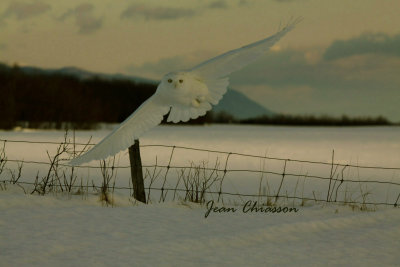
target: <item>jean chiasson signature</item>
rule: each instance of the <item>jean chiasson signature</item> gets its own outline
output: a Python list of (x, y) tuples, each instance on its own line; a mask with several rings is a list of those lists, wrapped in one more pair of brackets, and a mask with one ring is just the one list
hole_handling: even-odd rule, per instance
[[(295, 213), (299, 211), (299, 209), (292, 207), (269, 206), (260, 206), (257, 201), (253, 201), (249, 200), (243, 206), (240, 212), (247, 213)], [(233, 207), (220, 207), (216, 206), (213, 200), (211, 200), (206, 203), (207, 210), (205, 214), (205, 218), (207, 218), (210, 214), (211, 213), (234, 213), (238, 211), (240, 209)]]

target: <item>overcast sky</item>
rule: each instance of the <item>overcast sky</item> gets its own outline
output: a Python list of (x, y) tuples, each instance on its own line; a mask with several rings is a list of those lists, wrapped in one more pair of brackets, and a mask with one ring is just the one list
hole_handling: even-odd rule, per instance
[(57, 1), (51, 0), (1, 0), (0, 5), (0, 61), (10, 64), (28, 65), (49, 68), (73, 66), (96, 72), (121, 73), (158, 79), (167, 72), (190, 67), (218, 54), (253, 42), (275, 33), (281, 24), (289, 21), (291, 17), (304, 16), (304, 21), (285, 37), (267, 54), (255, 63), (231, 75), (231, 86), (273, 111), (294, 114), (319, 114), (365, 116), (383, 115), (395, 121), (400, 121), (400, 15), (400, 1), (396, 0), (189, 0), (147, 1), (83, 0)]

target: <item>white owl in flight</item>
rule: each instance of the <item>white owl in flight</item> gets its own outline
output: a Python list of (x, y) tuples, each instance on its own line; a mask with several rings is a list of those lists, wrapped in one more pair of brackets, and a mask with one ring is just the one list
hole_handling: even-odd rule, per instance
[(261, 56), (295, 26), (301, 19), (295, 20), (273, 35), (264, 39), (234, 50), (225, 53), (204, 62), (188, 70), (173, 72), (167, 74), (163, 77), (154, 94), (148, 99), (112, 132), (85, 154), (75, 158), (68, 163), (71, 165), (77, 165), (94, 160), (104, 159), (117, 153), (125, 149), (134, 144), (134, 140), (139, 138), (142, 134), (151, 128), (161, 123), (163, 116), (169, 112), (167, 121), (176, 123), (181, 121), (185, 122), (191, 119), (195, 119), (206, 114), (206, 112), (212, 109), (212, 105), (216, 105), (221, 99), (226, 92), (229, 81), (227, 76), (233, 72), (239, 70), (250, 63), (256, 60)]

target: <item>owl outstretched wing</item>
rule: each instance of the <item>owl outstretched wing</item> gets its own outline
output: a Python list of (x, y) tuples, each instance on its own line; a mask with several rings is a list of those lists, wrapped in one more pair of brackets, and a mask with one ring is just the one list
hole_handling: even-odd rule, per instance
[(120, 151), (125, 149), (133, 144), (135, 139), (139, 138), (142, 133), (159, 124), (162, 120), (164, 115), (170, 112), (168, 120), (173, 122), (186, 121), (196, 118), (203, 115), (215, 105), (219, 102), (223, 95), (226, 93), (229, 81), (227, 76), (231, 73), (240, 69), (254, 61), (261, 56), (287, 33), (294, 28), (296, 24), (300, 22), (302, 18), (299, 18), (290, 23), (285, 27), (273, 35), (257, 42), (248, 45), (225, 53), (202, 63), (185, 72), (190, 76), (204, 85), (208, 89), (203, 93), (194, 93), (192, 99), (187, 103), (183, 103), (179, 101), (166, 101), (166, 98), (156, 93), (142, 104), (139, 108), (106, 137), (99, 143), (86, 153), (70, 161), (69, 164), (73, 165), (77, 165), (97, 159), (103, 159)]
[(302, 19), (301, 17), (289, 23), (278, 32), (271, 36), (237, 49), (232, 50), (204, 62), (189, 70), (196, 73), (207, 80), (213, 80), (227, 76), (231, 73), (240, 69), (254, 61), (264, 54), (267, 51), (286, 34), (294, 28)]
[(114, 130), (99, 143), (86, 153), (71, 160), (69, 164), (74, 166), (97, 159), (104, 159), (111, 155), (113, 155), (125, 149), (133, 144), (135, 139), (138, 139), (142, 133), (159, 124), (162, 120), (164, 115), (169, 112), (170, 106), (161, 104), (160, 98), (158, 99), (159, 95), (155, 94), (148, 99), (134, 112)]
[(212, 105), (217, 105), (227, 90), (229, 83), (228, 75), (233, 72), (238, 70), (256, 60), (266, 52), (287, 33), (295, 27), (301, 20), (301, 17), (293, 21), (272, 36), (251, 44), (225, 53), (202, 63), (187, 71), (207, 86), (207, 93), (201, 96), (202, 98), (197, 107), (182, 105), (173, 105), (169, 114), (168, 121), (176, 122), (183, 121), (187, 121), (190, 119), (194, 119), (207, 113), (207, 111), (212, 109)]

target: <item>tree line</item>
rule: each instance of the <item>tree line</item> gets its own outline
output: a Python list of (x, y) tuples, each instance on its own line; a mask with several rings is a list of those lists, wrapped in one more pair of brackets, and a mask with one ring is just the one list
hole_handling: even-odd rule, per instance
[[(104, 79), (97, 77), (82, 79), (76, 76), (57, 73), (48, 73), (42, 72), (26, 73), (17, 66), (9, 67), (5, 65), (0, 65), (0, 129), (10, 129), (16, 126), (21, 125), (32, 128), (61, 128), (66, 125), (73, 128), (93, 128), (97, 123), (102, 122), (110, 123), (121, 122), (131, 114), (135, 109), (155, 92), (156, 85), (145, 83), (137, 83), (131, 80), (113, 79)], [(206, 118), (202, 118), (191, 123), (202, 123)]]
[[(117, 79), (107, 79), (96, 77), (84, 79), (75, 76), (58, 73), (35, 72), (31, 73), (24, 71), (17, 66), (10, 67), (0, 63), (0, 129), (11, 129), (18, 125), (29, 128), (54, 128), (59, 129), (63, 128), (88, 129), (95, 128), (99, 122), (114, 123), (121, 122), (131, 114), (135, 109), (155, 92), (156, 88), (155, 84), (135, 82), (131, 80)], [(220, 123), (262, 124), (283, 125), (310, 125), (314, 126), (321, 125), (343, 126), (350, 125), (387, 125), (392, 124), (383, 117), (369, 118), (351, 118), (344, 116), (340, 118), (326, 117), (278, 115), (270, 117), (266, 116), (242, 120), (237, 119), (225, 112), (214, 113), (208, 112), (205, 116), (189, 121), (189, 124)], [(166, 115), (163, 122), (166, 123)]]

